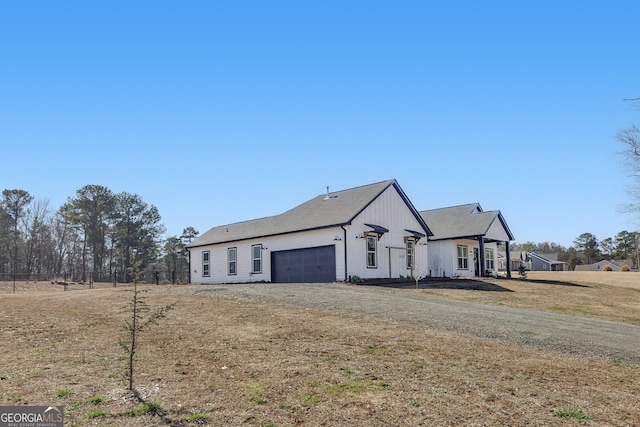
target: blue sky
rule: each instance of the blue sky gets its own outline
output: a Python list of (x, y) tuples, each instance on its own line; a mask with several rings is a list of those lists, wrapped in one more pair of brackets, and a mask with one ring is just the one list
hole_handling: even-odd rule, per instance
[(479, 201), (485, 210), (501, 210), (519, 243), (553, 241), (568, 246), (581, 233), (590, 232), (600, 239), (637, 228), (632, 217), (619, 211), (626, 198), (627, 182), (615, 134), (639, 119), (639, 111), (623, 98), (640, 97), (637, 25), (640, 3), (625, 0), (572, 2), (450, 1), (324, 1), (320, 2), (268, 1), (23, 1), (0, 4), (0, 140), (3, 148), (0, 187), (23, 189), (57, 209), (83, 185), (96, 184), (138, 195), (158, 208), (169, 235), (178, 235), (190, 225), (202, 233), (213, 226), (278, 214), (324, 192), (327, 185), (337, 190), (395, 178), (419, 210)]

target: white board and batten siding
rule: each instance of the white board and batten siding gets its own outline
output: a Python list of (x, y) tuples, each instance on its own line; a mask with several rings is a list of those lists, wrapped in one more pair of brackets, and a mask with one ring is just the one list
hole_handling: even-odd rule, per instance
[(492, 223), (490, 227), (485, 236), (486, 238), (506, 242), (510, 241), (510, 237), (506, 231), (500, 220), (496, 217)]
[[(281, 274), (280, 266), (287, 266), (283, 251), (291, 251), (300, 249), (333, 247), (335, 256), (335, 280), (342, 281), (354, 276), (365, 279), (409, 276), (413, 273), (407, 266), (406, 238), (413, 235), (405, 230), (412, 230), (423, 234), (427, 233), (394, 185), (390, 185), (354, 218), (344, 231), (341, 225), (314, 230), (297, 232), (204, 246), (191, 249), (191, 283), (222, 283), (269, 282), (280, 279), (271, 274)], [(377, 242), (376, 266), (372, 268), (367, 266), (367, 239), (362, 237), (364, 233), (374, 230), (364, 224), (374, 224), (388, 229)], [(427, 276), (427, 253), (426, 236), (416, 244), (414, 252), (417, 273), (422, 276)], [(252, 273), (252, 245), (262, 245), (261, 273)], [(228, 248), (237, 248), (236, 274), (229, 275)], [(204, 251), (209, 251), (209, 276), (203, 276), (202, 255)], [(271, 266), (273, 252), (278, 252), (278, 265)], [(345, 267), (345, 247), (347, 252), (347, 258)]]
[[(363, 279), (384, 278), (404, 276), (411, 276), (411, 271), (406, 264), (406, 251), (398, 249), (388, 250), (388, 247), (401, 248), (406, 247), (405, 238), (411, 234), (404, 230), (413, 230), (425, 234), (425, 231), (395, 188), (390, 186), (353, 220), (347, 231), (347, 238), (348, 266), (347, 276), (358, 276)], [(377, 241), (377, 257), (376, 268), (367, 268), (367, 255), (366, 238), (356, 238), (364, 233), (373, 230), (364, 224), (374, 224), (390, 230)], [(415, 245), (415, 257), (418, 274), (427, 275), (427, 253), (426, 236)]]
[[(271, 253), (277, 251), (335, 245), (336, 263), (336, 276), (340, 281), (344, 274), (344, 247), (342, 243), (343, 231), (340, 227), (330, 228), (294, 233), (198, 247), (191, 250), (191, 283), (211, 284), (224, 283), (271, 282)], [(253, 260), (252, 255), (252, 249), (253, 245), (262, 245), (261, 273), (252, 273)], [(228, 248), (236, 248), (236, 275), (229, 275)], [(209, 276), (203, 276), (202, 253), (208, 250), (210, 255), (209, 268)]]
[[(479, 249), (479, 241), (472, 239), (458, 239), (456, 240), (451, 240), (433, 241), (429, 242), (429, 265), (428, 269), (429, 273), (432, 277), (474, 277), (476, 274), (474, 256), (474, 249)], [(458, 245), (467, 246), (468, 250), (467, 268), (458, 268)], [(494, 254), (494, 273), (498, 271), (497, 252), (497, 243), (484, 243), (484, 249), (493, 250)]]
[(444, 240), (440, 241), (430, 241), (429, 243), (428, 274), (432, 277), (450, 277), (455, 274), (455, 269), (457, 269), (457, 263), (456, 244), (449, 240)]

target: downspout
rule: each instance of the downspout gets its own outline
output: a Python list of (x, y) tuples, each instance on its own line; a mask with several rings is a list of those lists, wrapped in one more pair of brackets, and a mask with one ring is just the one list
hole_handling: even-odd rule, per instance
[(189, 248), (188, 250), (188, 264), (189, 268), (188, 277), (188, 283), (191, 284), (191, 253)]
[(344, 281), (348, 281), (348, 269), (347, 262), (348, 258), (347, 253), (347, 230), (348, 226), (346, 225), (342, 225), (343, 231), (344, 252)]

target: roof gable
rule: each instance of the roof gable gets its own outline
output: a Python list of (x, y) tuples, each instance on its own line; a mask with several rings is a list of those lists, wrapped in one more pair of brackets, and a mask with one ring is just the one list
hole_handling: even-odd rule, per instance
[(459, 238), (465, 238), (481, 236), (485, 236), (497, 219), (504, 230), (509, 239), (513, 241), (513, 237), (504, 219), (499, 211), (483, 211), (479, 203), (470, 203), (461, 205), (430, 210), (420, 211), (420, 214), (434, 234), (432, 240), (445, 240)]
[(542, 254), (534, 252), (528, 252), (528, 256), (536, 258), (543, 262), (550, 264), (567, 264), (566, 262), (562, 261), (558, 261), (558, 254)]
[(425, 231), (430, 234), (429, 229), (395, 180), (388, 180), (372, 184), (320, 195), (301, 204), (279, 215), (214, 227), (209, 230), (187, 246), (192, 247), (291, 233), (338, 226), (347, 225), (387, 189), (392, 186), (398, 191), (413, 214), (424, 227)]

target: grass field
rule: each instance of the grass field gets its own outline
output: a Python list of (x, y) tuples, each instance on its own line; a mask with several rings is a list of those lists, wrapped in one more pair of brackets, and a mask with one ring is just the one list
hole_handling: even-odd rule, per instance
[(453, 299), (479, 302), (521, 308), (563, 313), (624, 322), (640, 325), (640, 273), (634, 272), (528, 272), (527, 280), (485, 279), (480, 282), (469, 282), (471, 287), (457, 286), (454, 280), (451, 287), (442, 289), (430, 289), (428, 283), (422, 292), (435, 296)]
[[(152, 308), (177, 303), (164, 319), (141, 334), (134, 380), (139, 399), (126, 390), (126, 354), (118, 342), (125, 337), (123, 308), (131, 299), (130, 287), (99, 286), (64, 292), (58, 284), (25, 284), (13, 294), (10, 288), (1, 288), (0, 330), (3, 342), (0, 369), (0, 401), (2, 405), (64, 405), (66, 426), (228, 425), (267, 426), (335, 426), (499, 425), (622, 426), (640, 425), (640, 369), (614, 360), (604, 361), (539, 350), (399, 322), (332, 314), (291, 306), (248, 302), (216, 296), (170, 295), (153, 286), (144, 286), (146, 302)], [(565, 272), (544, 274), (531, 272), (527, 281), (499, 279), (484, 282), (476, 290), (442, 286), (415, 291), (439, 298), (454, 298), (640, 324), (640, 277), (637, 273)]]

